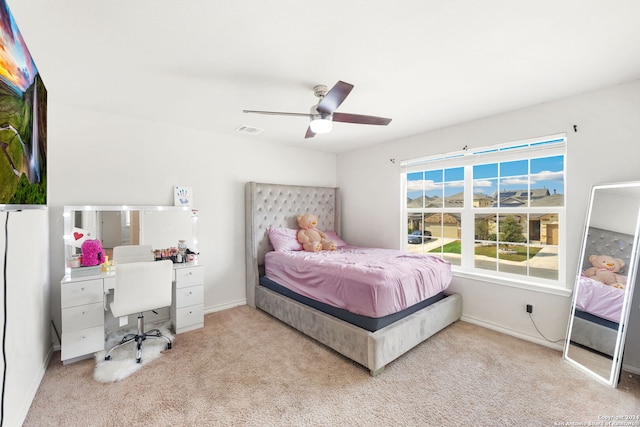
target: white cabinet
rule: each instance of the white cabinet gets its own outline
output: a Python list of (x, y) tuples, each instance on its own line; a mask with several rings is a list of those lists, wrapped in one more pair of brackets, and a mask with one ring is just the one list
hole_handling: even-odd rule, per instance
[(204, 326), (204, 312), (203, 308), (204, 298), (204, 266), (192, 266), (186, 265), (176, 267), (175, 274), (175, 281), (173, 289), (171, 312), (171, 319), (174, 329), (177, 334), (200, 328)]
[(62, 332), (61, 341), (61, 359), (64, 361), (102, 350), (104, 346), (104, 320), (103, 297), (103, 279), (75, 280), (61, 283)]
[[(108, 295), (114, 291), (117, 267), (115, 273), (104, 273), (100, 275), (74, 278), (65, 276), (61, 282), (62, 331), (61, 338), (61, 360), (66, 363), (92, 356), (95, 352), (104, 350), (106, 331), (117, 329), (118, 320), (104, 310), (108, 305)], [(172, 291), (172, 304), (169, 310), (172, 323), (176, 334), (204, 327), (204, 267), (193, 264), (175, 264)], [(152, 312), (145, 313), (145, 323), (150, 324), (155, 320), (150, 317)], [(167, 307), (155, 311), (166, 316)]]

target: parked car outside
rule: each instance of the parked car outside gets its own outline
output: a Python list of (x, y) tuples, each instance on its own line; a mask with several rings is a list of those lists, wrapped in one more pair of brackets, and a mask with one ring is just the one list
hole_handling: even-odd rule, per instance
[(419, 230), (415, 230), (408, 235), (408, 243), (411, 244), (421, 244), (425, 242), (426, 241), (431, 240), (432, 234), (430, 231), (426, 230), (423, 231)]

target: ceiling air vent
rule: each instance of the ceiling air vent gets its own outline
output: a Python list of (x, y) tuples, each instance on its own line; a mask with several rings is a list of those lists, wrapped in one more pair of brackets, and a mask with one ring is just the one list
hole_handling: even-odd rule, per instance
[(255, 135), (260, 133), (264, 130), (262, 129), (245, 125), (241, 125), (235, 129), (237, 132)]

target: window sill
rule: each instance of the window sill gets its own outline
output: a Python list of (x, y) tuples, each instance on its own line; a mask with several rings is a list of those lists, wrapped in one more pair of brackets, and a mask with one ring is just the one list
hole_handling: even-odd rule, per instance
[(452, 274), (456, 277), (466, 278), (498, 285), (511, 287), (566, 297), (570, 297), (572, 293), (572, 290), (559, 286), (548, 284), (524, 280), (511, 279), (506, 277), (462, 270), (458, 270), (454, 268)]

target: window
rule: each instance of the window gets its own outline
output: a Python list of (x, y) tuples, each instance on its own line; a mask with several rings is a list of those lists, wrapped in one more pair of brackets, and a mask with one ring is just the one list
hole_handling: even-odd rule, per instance
[(408, 251), (438, 255), (451, 263), (455, 270), (538, 283), (557, 285), (564, 269), (564, 248), (565, 152), (566, 138), (563, 134), (547, 138), (531, 140), (403, 162), (404, 207), (403, 226), (406, 230), (405, 246)]

